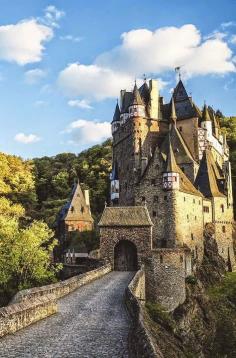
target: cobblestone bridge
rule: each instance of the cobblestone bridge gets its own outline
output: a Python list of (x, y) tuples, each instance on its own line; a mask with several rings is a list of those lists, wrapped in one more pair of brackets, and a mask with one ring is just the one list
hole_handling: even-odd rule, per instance
[(134, 274), (127, 272), (111, 272), (102, 278), (82, 287), (59, 301), (59, 312), (54, 315), (24, 329), (0, 339), (0, 358), (32, 358), (36, 357), (45, 358), (63, 358), (67, 357), (100, 358), (106, 357), (113, 358), (119, 357), (120, 358), (128, 357), (127, 346), (127, 340), (130, 324), (129, 316), (124, 305), (123, 299), (124, 291)]

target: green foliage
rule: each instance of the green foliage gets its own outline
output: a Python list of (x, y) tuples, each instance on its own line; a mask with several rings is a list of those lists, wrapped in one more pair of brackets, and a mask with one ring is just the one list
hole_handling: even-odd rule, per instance
[(221, 283), (219, 285), (211, 287), (208, 292), (210, 297), (215, 300), (222, 300), (226, 298), (236, 306), (236, 272), (228, 272)]
[(89, 252), (91, 251), (99, 248), (99, 238), (98, 234), (94, 229), (93, 231), (89, 231), (79, 232), (76, 231), (69, 234), (69, 241), (68, 248), (71, 250), (75, 249), (75, 252)]
[(152, 320), (157, 323), (161, 325), (167, 329), (173, 331), (175, 327), (175, 322), (169, 313), (166, 311), (164, 309), (160, 304), (156, 303), (147, 302), (146, 305), (147, 310)]
[(58, 213), (63, 205), (69, 199), (74, 181), (79, 178), (81, 185), (83, 189), (90, 189), (91, 208), (95, 219), (100, 215), (104, 207), (104, 202), (108, 200), (109, 194), (109, 174), (111, 170), (112, 153), (111, 146), (111, 140), (108, 140), (101, 145), (97, 145), (77, 155), (70, 153), (59, 154), (53, 157), (34, 158), (36, 185), (36, 189), (38, 200), (38, 205), (36, 209), (31, 215), (36, 219), (44, 219), (52, 227)]

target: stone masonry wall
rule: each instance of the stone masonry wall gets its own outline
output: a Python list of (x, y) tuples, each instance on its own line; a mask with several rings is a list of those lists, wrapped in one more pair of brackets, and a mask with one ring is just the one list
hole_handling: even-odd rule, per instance
[(143, 268), (137, 272), (133, 279), (130, 283), (126, 290), (125, 295), (126, 304), (130, 314), (132, 318), (133, 325), (129, 337), (129, 349), (131, 358), (135, 357), (150, 358), (164, 358), (163, 356), (151, 335), (148, 328), (145, 317), (145, 310), (143, 306), (143, 301), (145, 294), (145, 290), (144, 286), (145, 280), (145, 276)]
[(135, 244), (137, 249), (138, 261), (138, 266), (140, 267), (142, 263), (144, 258), (150, 254), (152, 245), (151, 240), (151, 235), (152, 227), (117, 227), (100, 227), (100, 254), (102, 259), (111, 264), (112, 268), (114, 267), (114, 249), (117, 243), (121, 240), (128, 240)]
[(15, 295), (10, 305), (0, 308), (0, 337), (10, 333), (13, 333), (29, 325), (53, 314), (57, 312), (57, 299), (94, 280), (102, 276), (111, 271), (111, 265), (107, 265), (100, 268), (55, 284), (39, 287), (21, 291)]
[(189, 252), (187, 252), (183, 249), (157, 249), (152, 251), (152, 256), (145, 261), (145, 290), (146, 300), (151, 302), (160, 303), (166, 310), (171, 311), (184, 302), (186, 297), (185, 288), (186, 267), (189, 256)]

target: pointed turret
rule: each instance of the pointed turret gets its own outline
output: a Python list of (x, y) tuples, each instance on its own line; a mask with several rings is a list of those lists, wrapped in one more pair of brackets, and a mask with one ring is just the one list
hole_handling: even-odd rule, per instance
[(132, 100), (130, 105), (129, 108), (129, 113), (130, 117), (145, 117), (145, 109), (144, 104), (137, 86), (136, 82), (135, 80), (135, 84), (132, 96)]
[(143, 106), (144, 104), (141, 97), (139, 90), (137, 86), (137, 85), (135, 80), (135, 85), (133, 91), (133, 99), (131, 105), (139, 105)]
[(211, 141), (212, 135), (212, 123), (208, 109), (208, 108), (205, 102), (202, 113), (201, 128), (205, 129), (205, 138), (209, 141)]
[(205, 103), (203, 108), (202, 117), (202, 122), (211, 121), (211, 120), (208, 109), (206, 103)]
[(118, 102), (118, 99), (117, 102), (115, 110), (113, 117), (112, 123), (115, 122), (120, 121), (120, 114), (121, 114)]
[(176, 112), (174, 100), (173, 96), (172, 95), (171, 104), (171, 110), (170, 117), (171, 123), (176, 124), (177, 117)]
[(185, 88), (181, 79), (180, 79), (177, 85), (174, 90), (173, 96), (175, 100), (176, 101), (180, 101), (184, 100), (189, 99), (187, 92)]
[(179, 169), (175, 159), (174, 153), (172, 147), (170, 135), (168, 135), (168, 148), (165, 173), (164, 171), (163, 176), (163, 189), (170, 190), (179, 189)]

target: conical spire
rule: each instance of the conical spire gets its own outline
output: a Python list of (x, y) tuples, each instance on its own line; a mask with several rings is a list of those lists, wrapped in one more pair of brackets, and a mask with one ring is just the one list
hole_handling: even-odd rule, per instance
[(135, 85), (133, 91), (133, 96), (132, 105), (144, 105), (139, 91), (135, 80)]
[(112, 123), (120, 120), (120, 114), (121, 114), (119, 106), (118, 101), (117, 102), (114, 114)]
[(177, 85), (174, 90), (173, 96), (175, 100), (176, 101), (180, 101), (188, 99), (188, 95), (186, 90), (181, 79), (180, 79)]
[(177, 118), (177, 117), (176, 113), (174, 99), (172, 95), (171, 104), (171, 111), (170, 118), (173, 124), (174, 123), (175, 125)]
[(172, 172), (177, 173), (179, 172), (178, 165), (177, 165), (173, 150), (172, 148), (170, 134), (169, 137), (169, 144), (167, 156), (167, 161), (166, 172)]
[(203, 109), (202, 116), (202, 120), (203, 122), (207, 121), (211, 121), (208, 109), (206, 104), (205, 102)]

